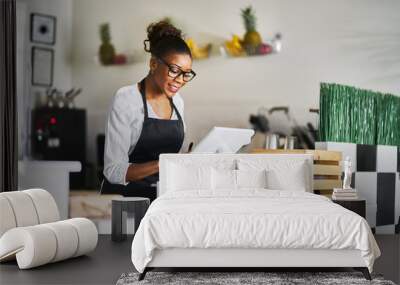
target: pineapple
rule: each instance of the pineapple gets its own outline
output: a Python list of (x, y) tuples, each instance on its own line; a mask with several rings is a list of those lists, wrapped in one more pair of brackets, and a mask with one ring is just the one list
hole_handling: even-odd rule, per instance
[(100, 36), (102, 44), (101, 45), (99, 49), (99, 54), (100, 62), (104, 65), (108, 65), (113, 64), (114, 59), (115, 55), (115, 51), (114, 47), (111, 43), (110, 31), (108, 22), (100, 25)]
[(262, 40), (260, 35), (256, 30), (256, 20), (255, 13), (252, 7), (250, 6), (249, 6), (244, 9), (241, 10), (241, 14), (243, 19), (246, 31), (243, 41), (243, 45), (245, 48), (248, 54), (255, 54), (257, 50), (258, 47), (262, 44)]

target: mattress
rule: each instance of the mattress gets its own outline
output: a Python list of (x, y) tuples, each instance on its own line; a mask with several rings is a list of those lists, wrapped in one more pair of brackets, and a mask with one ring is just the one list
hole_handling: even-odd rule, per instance
[(231, 191), (227, 190), (216, 193), (210, 193), (195, 191), (171, 192), (163, 195), (154, 201), (143, 219), (134, 238), (132, 245), (132, 261), (136, 269), (141, 273), (153, 258), (155, 250), (175, 248), (208, 249), (228, 248), (265, 249), (308, 249), (359, 250), (366, 266), (372, 271), (374, 260), (380, 255), (380, 251), (365, 219), (358, 215), (334, 203), (325, 197), (306, 192), (257, 189), (242, 189), (238, 191)]

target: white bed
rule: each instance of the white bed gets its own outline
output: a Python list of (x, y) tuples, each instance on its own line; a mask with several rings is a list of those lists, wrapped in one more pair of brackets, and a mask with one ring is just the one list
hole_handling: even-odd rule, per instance
[[(232, 155), (220, 154), (216, 155), (192, 154), (167, 154), (160, 157), (160, 196), (150, 207), (139, 227), (132, 244), (132, 262), (143, 278), (148, 269), (156, 267), (294, 267), (348, 267), (361, 268), (366, 278), (370, 278), (374, 260), (381, 254), (367, 223), (362, 217), (335, 204), (325, 197), (312, 194), (312, 157), (307, 155), (236, 154)], [(211, 165), (221, 176), (225, 173), (239, 173), (232, 170), (238, 169), (244, 173), (260, 173), (257, 169), (267, 167), (268, 171), (278, 170), (281, 175), (268, 177), (269, 182), (280, 178), (276, 187), (293, 187), (293, 183), (301, 184), (303, 189), (268, 190), (260, 188), (215, 187), (216, 174), (210, 178), (215, 182), (209, 185), (203, 183), (209, 179), (207, 170)], [(190, 169), (199, 169), (192, 177)], [(301, 174), (296, 167), (301, 164), (303, 168)], [(230, 185), (223, 181), (219, 183), (223, 186)], [(239, 174), (234, 181), (239, 183)], [(244, 181), (249, 185), (255, 182)]]

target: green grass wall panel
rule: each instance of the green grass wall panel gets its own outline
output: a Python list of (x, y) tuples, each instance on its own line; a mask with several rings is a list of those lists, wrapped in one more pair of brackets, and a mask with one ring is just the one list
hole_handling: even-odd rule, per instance
[(386, 94), (378, 97), (377, 102), (377, 144), (388, 145), (396, 145), (400, 146), (400, 98), (390, 94)]
[(319, 140), (324, 141), (349, 142), (361, 144), (371, 144), (400, 145), (400, 98), (390, 94), (385, 94), (343, 85), (335, 84), (321, 83), (320, 90), (320, 110), (319, 133)]

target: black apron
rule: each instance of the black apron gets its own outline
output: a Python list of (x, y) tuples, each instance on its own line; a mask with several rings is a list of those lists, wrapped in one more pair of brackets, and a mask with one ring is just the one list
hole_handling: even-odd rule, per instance
[[(144, 120), (141, 133), (136, 145), (129, 157), (129, 163), (143, 163), (151, 161), (158, 160), (161, 153), (178, 153), (181, 147), (184, 139), (184, 125), (180, 113), (173, 103), (172, 99), (169, 99), (173, 113), (174, 109), (179, 120), (149, 118), (145, 93), (145, 78), (140, 83), (139, 88), (143, 102), (144, 110)], [(152, 202), (157, 196), (156, 184), (159, 179), (159, 174), (157, 173), (146, 177), (141, 180), (129, 182), (126, 186), (118, 184), (112, 184), (104, 177), (101, 189), (101, 194), (119, 194), (125, 196), (148, 197)]]

